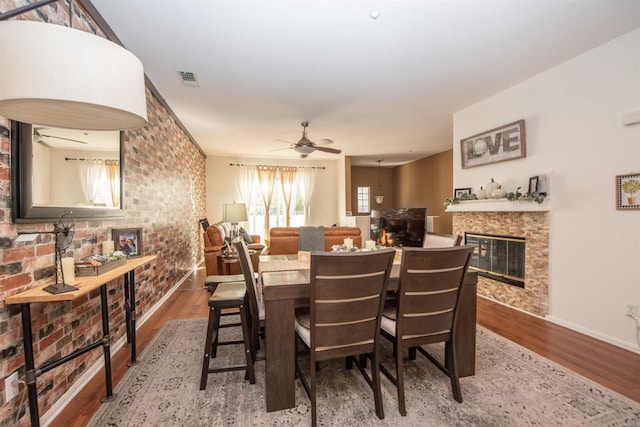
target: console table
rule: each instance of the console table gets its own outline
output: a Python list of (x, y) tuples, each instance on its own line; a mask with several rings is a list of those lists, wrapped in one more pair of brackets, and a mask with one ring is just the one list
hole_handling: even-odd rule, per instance
[[(135, 300), (135, 269), (144, 265), (155, 259), (156, 255), (130, 259), (123, 265), (100, 275), (94, 276), (77, 277), (72, 284), (79, 288), (75, 291), (57, 294), (51, 294), (42, 289), (48, 285), (42, 285), (6, 298), (5, 304), (21, 305), (24, 352), (25, 356), (26, 379), (29, 401), (30, 417), (32, 426), (39, 426), (36, 378), (52, 369), (72, 360), (93, 349), (102, 346), (104, 354), (106, 392), (106, 400), (113, 399), (110, 356), (110, 339), (108, 313), (109, 309), (107, 295), (106, 284), (119, 277), (124, 275), (125, 316), (127, 341), (131, 346), (131, 354), (130, 365), (136, 363), (136, 323)], [(78, 349), (70, 354), (36, 368), (34, 360), (32, 327), (31, 322), (30, 303), (69, 302), (100, 287), (103, 336), (102, 339)]]

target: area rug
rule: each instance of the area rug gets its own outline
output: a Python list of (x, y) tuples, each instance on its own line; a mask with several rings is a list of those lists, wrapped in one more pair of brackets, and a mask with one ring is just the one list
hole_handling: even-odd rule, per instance
[[(483, 328), (477, 327), (476, 376), (460, 379), (464, 401), (461, 405), (453, 399), (449, 379), (421, 355), (414, 361), (405, 361), (407, 417), (401, 417), (398, 411), (395, 387), (383, 375), (382, 384), (385, 419), (376, 418), (372, 393), (357, 369), (346, 371), (342, 360), (321, 363), (318, 375), (318, 425), (337, 426), (394, 425), (419, 426), (640, 426), (640, 403), (635, 402), (539, 356)], [(296, 408), (268, 413), (265, 409), (264, 382), (264, 360), (256, 364), (256, 385), (244, 381), (244, 371), (210, 374), (206, 390), (199, 391), (200, 375), (207, 319), (169, 321), (141, 356), (139, 365), (131, 367), (116, 388), (116, 399), (103, 405), (90, 421), (89, 426), (289, 426), (310, 424), (310, 403), (300, 383), (296, 381)], [(220, 347), (215, 363), (242, 363), (242, 352), (239, 346)], [(393, 368), (391, 346), (384, 344), (382, 361)]]

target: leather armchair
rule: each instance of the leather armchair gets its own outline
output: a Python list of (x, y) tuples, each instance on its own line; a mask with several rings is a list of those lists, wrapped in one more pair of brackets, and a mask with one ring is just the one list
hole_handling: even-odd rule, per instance
[[(230, 236), (231, 232), (228, 224), (221, 222), (208, 226), (204, 233), (204, 248), (205, 262), (207, 275), (223, 274), (218, 269), (218, 265), (217, 258), (219, 253), (225, 244), (225, 237)], [(257, 255), (252, 257), (255, 271), (258, 271), (258, 256), (265, 246), (260, 243), (260, 235), (251, 235), (253, 243), (247, 245), (249, 250), (255, 250)]]

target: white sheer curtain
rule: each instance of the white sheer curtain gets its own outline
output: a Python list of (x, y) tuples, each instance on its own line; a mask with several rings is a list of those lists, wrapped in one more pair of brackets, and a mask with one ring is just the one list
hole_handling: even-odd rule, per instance
[(79, 177), (82, 189), (86, 199), (90, 203), (94, 203), (100, 190), (100, 181), (103, 175), (106, 174), (106, 168), (102, 161), (89, 159), (85, 160), (79, 160), (78, 163)]
[(285, 208), (285, 223), (288, 228), (291, 222), (290, 208), (292, 195), (297, 172), (297, 168), (285, 166), (281, 166), (280, 169), (281, 186), (282, 190)]
[(264, 229), (264, 235), (269, 237), (270, 223), (270, 209), (272, 200), (276, 177), (278, 169), (276, 166), (257, 166), (256, 169), (260, 187), (260, 192), (265, 206)]
[(247, 204), (247, 210), (251, 213), (252, 204), (251, 206), (252, 201), (251, 194), (253, 184), (256, 178), (256, 172), (254, 166), (247, 166), (244, 165), (240, 166), (235, 166), (234, 170), (236, 181), (237, 186), (240, 194), (240, 202)]
[(305, 224), (307, 224), (310, 214), (310, 206), (311, 198), (313, 193), (315, 182), (315, 170), (307, 168), (298, 171), (298, 178), (303, 195), (303, 199), (305, 220)]
[(111, 200), (112, 206), (117, 208), (120, 207), (120, 164), (118, 160), (107, 160), (105, 163), (105, 169), (108, 179), (111, 196)]

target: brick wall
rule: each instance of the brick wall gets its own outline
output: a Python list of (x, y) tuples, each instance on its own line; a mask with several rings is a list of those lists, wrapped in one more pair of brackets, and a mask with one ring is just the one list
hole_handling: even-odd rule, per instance
[(460, 235), (469, 232), (524, 237), (526, 241), (525, 258), (525, 289), (521, 288), (483, 277), (479, 277), (478, 288), (478, 294), (540, 316), (545, 316), (548, 311), (548, 266), (549, 244), (549, 221), (547, 212), (455, 212), (453, 219), (453, 232)]
[[(72, 250), (76, 260), (101, 251), (100, 245), (112, 228), (142, 227), (144, 255), (156, 255), (157, 259), (136, 274), (136, 310), (139, 319), (189, 270), (202, 259), (202, 244), (198, 221), (205, 213), (205, 157), (155, 98), (147, 90), (148, 123), (145, 127), (125, 132), (124, 194), (126, 218), (118, 220), (76, 221)], [(6, 297), (38, 285), (51, 283), (53, 272), (53, 238), (47, 234), (40, 235), (34, 242), (14, 243), (18, 229), (35, 227), (11, 224), (10, 140), (1, 137), (0, 144), (0, 380), (17, 370), (22, 381), (25, 375), (20, 312), (18, 307), (4, 305)], [(94, 341), (101, 335), (100, 296), (97, 290), (70, 303), (32, 304), (31, 308), (36, 366), (69, 353), (80, 346)], [(102, 350), (96, 349), (37, 378), (40, 416), (48, 410), (85, 370), (102, 357)], [(125, 333), (124, 322), (122, 278), (108, 284), (109, 311), (112, 342), (121, 339)], [(4, 380), (0, 382), (0, 426), (14, 425), (17, 414), (21, 425), (28, 425), (29, 420), (26, 394), (8, 402), (4, 402)], [(68, 24), (67, 3), (59, 2), (22, 16), (20, 18)], [(96, 32), (94, 23), (77, 8), (74, 12), (74, 27)], [(0, 10), (5, 11), (21, 6), (25, 2), (1, 0)], [(34, 225), (38, 230), (51, 230), (51, 223)], [(10, 127), (9, 120), (0, 117), (0, 125)]]

